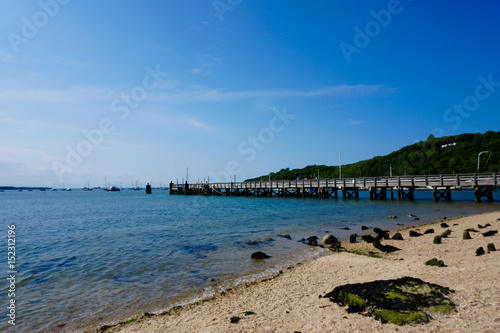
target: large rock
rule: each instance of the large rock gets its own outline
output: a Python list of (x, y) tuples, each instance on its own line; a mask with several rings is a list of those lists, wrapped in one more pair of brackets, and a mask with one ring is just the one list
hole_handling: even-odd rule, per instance
[(489, 237), (494, 235), (499, 232), (496, 230), (490, 230), (490, 231), (483, 233), (484, 238), (485, 237)]
[(409, 236), (412, 237), (417, 237), (422, 236), (422, 234), (416, 231), (411, 230), (410, 232), (409, 230)]
[(451, 313), (455, 308), (454, 302), (446, 296), (453, 292), (448, 288), (426, 282), (416, 278), (405, 277), (400, 279), (375, 281), (365, 283), (349, 284), (337, 287), (332, 291), (322, 296), (342, 306), (348, 306), (347, 312), (355, 312), (371, 316), (384, 322), (388, 322), (398, 325), (412, 325), (427, 322), (432, 319), (435, 313)]
[(373, 229), (376, 234), (377, 232), (377, 239), (379, 239), (379, 240), (384, 238), (387, 239), (386, 237), (388, 236), (387, 231), (383, 230), (379, 228), (375, 228)]
[(398, 233), (395, 233), (392, 237), (393, 240), (404, 240), (401, 234), (402, 233), (396, 232)]
[(312, 236), (310, 237), (306, 240), (308, 245), (313, 246), (317, 246), (318, 244), (318, 237), (316, 236)]
[(357, 239), (357, 234), (351, 234), (349, 239), (350, 243), (356, 243)]
[(383, 252), (391, 253), (397, 251), (402, 249), (400, 249), (390, 245), (382, 245), (378, 239), (374, 239), (373, 244), (374, 247), (379, 250)]
[(330, 234), (328, 234), (324, 236), (321, 242), (321, 245), (325, 246), (323, 247), (334, 248), (339, 248), (341, 245), (337, 238)]
[(374, 243), (372, 242), (376, 239), (373, 236), (369, 235), (362, 235), (361, 238), (368, 243)]
[(256, 259), (260, 260), (261, 259), (266, 259), (271, 257), (263, 252), (258, 251), (253, 253), (252, 253), (251, 257), (252, 259)]

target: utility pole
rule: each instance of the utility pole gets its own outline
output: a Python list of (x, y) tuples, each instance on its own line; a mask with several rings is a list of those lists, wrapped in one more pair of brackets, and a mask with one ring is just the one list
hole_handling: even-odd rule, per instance
[(342, 170), (341, 157), (341, 150), (339, 150), (339, 178), (342, 178), (342, 172), (341, 168)]
[(480, 155), (484, 153), (492, 153), (489, 151), (483, 151), (479, 153), (478, 156), (477, 168), (477, 172), (479, 173), (480, 167)]

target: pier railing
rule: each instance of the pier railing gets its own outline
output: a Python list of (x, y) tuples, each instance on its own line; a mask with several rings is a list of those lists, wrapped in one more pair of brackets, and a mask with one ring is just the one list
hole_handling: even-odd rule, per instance
[(467, 189), (474, 189), (476, 193), (476, 200), (480, 201), (481, 196), (486, 196), (489, 201), (493, 201), (492, 191), (500, 182), (500, 174), (494, 173), (476, 174), (430, 175), (392, 176), (331, 179), (310, 179), (232, 182), (181, 184), (170, 183), (170, 194), (233, 195), (275, 196), (330, 197), (337, 197), (337, 191), (341, 189), (343, 198), (358, 198), (359, 191), (370, 190), (370, 198), (386, 198), (386, 191), (399, 191), (398, 197), (413, 200), (413, 190), (432, 190), (436, 193), (434, 197), (437, 202), (441, 198), (451, 200), (450, 190)]
[[(190, 189), (201, 189), (207, 186), (215, 188), (252, 189), (308, 188), (336, 188), (340, 189), (357, 187), (361, 190), (367, 190), (373, 187), (391, 187), (393, 188), (404, 187), (427, 188), (428, 186), (435, 187), (452, 187), (473, 188), (477, 186), (498, 186), (500, 183), (500, 174), (491, 173), (493, 174), (468, 174), (446, 175), (408, 176), (378, 177), (347, 178), (337, 179), (312, 179), (290, 180), (257, 181), (245, 182), (202, 183), (187, 184)], [(184, 186), (184, 184), (178, 184), (178, 186)]]

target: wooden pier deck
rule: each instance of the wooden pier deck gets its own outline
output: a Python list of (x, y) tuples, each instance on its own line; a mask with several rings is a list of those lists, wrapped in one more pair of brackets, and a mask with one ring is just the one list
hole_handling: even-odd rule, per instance
[(177, 184), (170, 182), (170, 195), (212, 195), (235, 196), (280, 197), (327, 198), (338, 198), (340, 191), (342, 199), (359, 199), (359, 191), (368, 191), (370, 200), (387, 200), (389, 193), (391, 199), (395, 199), (394, 192), (397, 192), (397, 200), (414, 200), (414, 190), (427, 190), (432, 191), (434, 201), (444, 200), (448, 201), (452, 200), (451, 194), (452, 190), (468, 189), (474, 190), (474, 201), (481, 202), (483, 198), (489, 202), (493, 202), (493, 190), (500, 182), (500, 174), (491, 173), (487, 174), (428, 175), (418, 176), (374, 177), (332, 179), (290, 180), (282, 180), (247, 182), (213, 183)]

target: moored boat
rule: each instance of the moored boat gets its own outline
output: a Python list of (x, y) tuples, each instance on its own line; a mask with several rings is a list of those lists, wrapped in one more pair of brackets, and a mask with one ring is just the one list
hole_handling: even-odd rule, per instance
[(108, 187), (110, 188), (106, 188), (106, 191), (121, 191), (121, 189), (117, 187), (113, 186)]

